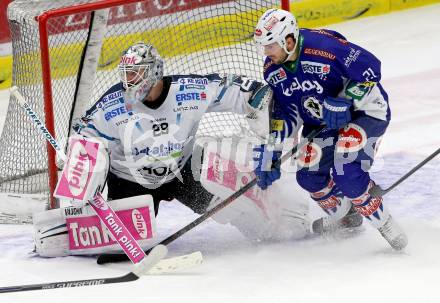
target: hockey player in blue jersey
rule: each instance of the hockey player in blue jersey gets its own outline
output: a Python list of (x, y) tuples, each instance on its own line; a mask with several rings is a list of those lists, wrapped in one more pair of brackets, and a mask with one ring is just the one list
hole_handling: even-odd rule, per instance
[(255, 41), (261, 53), (266, 57), (264, 65), (264, 77), (274, 92), (274, 103), (271, 134), (275, 140), (274, 146), (262, 145), (254, 149), (255, 170), (259, 186), (264, 190), (280, 177), (280, 168), (271, 164), (281, 156), (279, 145), (293, 135), (301, 122), (303, 126), (301, 135), (305, 136), (324, 123), (327, 127), (299, 153), (298, 160), (297, 181), (302, 188), (309, 192), (312, 199), (316, 201), (327, 214), (316, 227), (324, 230), (333, 228), (353, 210), (354, 215), (360, 214), (378, 230), (394, 249), (399, 250), (407, 246), (407, 237), (384, 206), (382, 197), (376, 198), (369, 195), (369, 189), (375, 184), (368, 172), (373, 162), (375, 152), (391, 118), (388, 97), (381, 84), (381, 62), (368, 51), (348, 41), (338, 32), (326, 30), (299, 29), (295, 17), (289, 12), (278, 9), (270, 9), (264, 13), (258, 22), (254, 35)]
[[(197, 143), (197, 131), (205, 113), (225, 113), (230, 117), (232, 112), (246, 120), (252, 134), (265, 135), (268, 129), (268, 108), (272, 98), (272, 90), (264, 83), (233, 74), (206, 74), (164, 75), (165, 62), (151, 44), (140, 42), (132, 45), (124, 52), (118, 65), (119, 81), (110, 87), (86, 112), (74, 125), (77, 139), (89, 138), (102, 142), (105, 147), (99, 157), (110, 161), (101, 161), (101, 169), (93, 172), (93, 179), (86, 184), (92, 188), (88, 193), (94, 193), (107, 183), (107, 197), (114, 203), (129, 197), (151, 195), (157, 216), (161, 201), (177, 200), (201, 215), (222, 201), (225, 193), (238, 187), (251, 178), (251, 172), (239, 171), (242, 166), (228, 150), (232, 141), (207, 143), (207, 137)], [(282, 197), (277, 196), (277, 203), (270, 203), (269, 198), (258, 190), (246, 197), (242, 197), (211, 218), (219, 223), (232, 225), (252, 241), (291, 239), (302, 238), (308, 234), (310, 226), (305, 205), (301, 199), (285, 202)], [(60, 220), (66, 220), (64, 213), (50, 211), (38, 216), (39, 220), (35, 225), (36, 252), (42, 256), (62, 256), (70, 254), (91, 254), (102, 253), (116, 249), (106, 244), (96, 248), (94, 240), (88, 239), (81, 250), (71, 251), (66, 233), (66, 224), (60, 224)], [(226, 122), (235, 122), (229, 118), (225, 120), (223, 115), (223, 120), (219, 118), (207, 120), (213, 130), (228, 127)], [(135, 209), (146, 199), (141, 198), (130, 202), (125, 209)], [(81, 158), (83, 150), (74, 145), (68, 146), (70, 157), (73, 149)], [(77, 236), (78, 227), (68, 233)], [(248, 152), (247, 145), (240, 144), (243, 151)], [(228, 169), (227, 174), (223, 167), (225, 162)], [(49, 237), (46, 230), (54, 231)], [(84, 210), (84, 214), (89, 214), (89, 210)]]

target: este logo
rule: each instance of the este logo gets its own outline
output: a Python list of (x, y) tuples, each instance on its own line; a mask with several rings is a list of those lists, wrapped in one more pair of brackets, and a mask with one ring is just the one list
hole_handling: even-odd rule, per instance
[(184, 93), (176, 94), (176, 100), (177, 102), (192, 101), (205, 101), (207, 97), (206, 93), (204, 92), (198, 93), (200, 92), (187, 92), (189, 93)]
[(273, 85), (275, 85), (287, 79), (287, 75), (284, 69), (282, 68), (280, 68), (270, 73), (267, 78), (267, 82)]

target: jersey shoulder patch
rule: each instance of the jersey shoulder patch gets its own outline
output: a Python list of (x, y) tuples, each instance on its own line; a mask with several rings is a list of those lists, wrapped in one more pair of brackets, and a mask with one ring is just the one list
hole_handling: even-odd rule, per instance
[(86, 115), (91, 115), (97, 111), (98, 109), (105, 110), (118, 105), (118, 104), (122, 104), (124, 103), (123, 92), (123, 86), (121, 82), (119, 82), (108, 89), (95, 104), (92, 105), (88, 111), (86, 111)]

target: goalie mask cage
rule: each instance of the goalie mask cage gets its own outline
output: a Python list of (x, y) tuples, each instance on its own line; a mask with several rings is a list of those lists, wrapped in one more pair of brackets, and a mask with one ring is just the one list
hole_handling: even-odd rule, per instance
[[(15, 0), (8, 6), (8, 18), (12, 37), (13, 55), (13, 81), (40, 118), (44, 119), (48, 129), (61, 145), (66, 144), (72, 121), (80, 116), (112, 85), (118, 82), (117, 66), (122, 51), (135, 42), (144, 41), (155, 45), (165, 62), (165, 74), (215, 73), (234, 73), (262, 80), (262, 60), (252, 45), (252, 35), (258, 19), (265, 10), (272, 7), (281, 7), (288, 10), (288, 1), (241, 0), (237, 1), (215, 0), (156, 0), (144, 1), (122, 0), (93, 1), (53, 0), (41, 1)], [(11, 97), (3, 131), (0, 138), (0, 193), (32, 194), (37, 193), (46, 195), (51, 207), (56, 206), (52, 196), (57, 180), (56, 156), (53, 148), (42, 139), (41, 135), (15, 99)], [(213, 114), (203, 119), (197, 136), (229, 136), (223, 132), (242, 132), (242, 125), (238, 116), (231, 114)]]

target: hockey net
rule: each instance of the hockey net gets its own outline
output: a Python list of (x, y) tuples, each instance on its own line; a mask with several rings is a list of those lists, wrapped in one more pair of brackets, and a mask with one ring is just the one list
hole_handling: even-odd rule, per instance
[[(165, 74), (212, 73), (234, 73), (262, 80), (262, 58), (256, 53), (251, 40), (255, 24), (262, 12), (268, 8), (288, 5), (288, 1), (272, 1), (250, 0), (245, 1), (209, 0), (176, 0), (126, 1), (118, 0), (96, 1), (90, 0), (24, 1), (16, 0), (8, 8), (8, 17), (12, 36), (13, 54), (13, 85), (17, 85), (27, 101), (33, 108), (38, 116), (45, 119), (46, 125), (59, 143), (66, 144), (72, 119), (78, 117), (112, 85), (118, 81), (116, 69), (122, 51), (134, 42), (145, 41), (154, 45), (165, 60)], [(3, 131), (0, 138), (0, 193), (8, 193), (8, 197), (23, 194), (39, 194), (39, 200), (52, 201), (51, 194), (56, 182), (57, 172), (54, 153), (41, 138), (39, 133), (15, 100), (11, 97)], [(198, 136), (222, 137), (234, 135), (243, 135), (248, 131), (244, 118), (231, 113), (206, 114), (200, 125)]]

